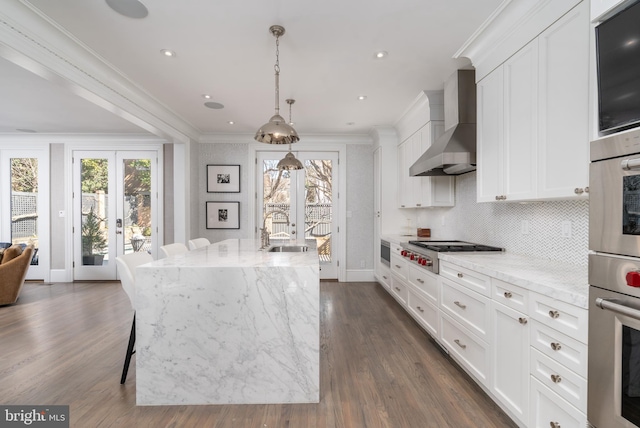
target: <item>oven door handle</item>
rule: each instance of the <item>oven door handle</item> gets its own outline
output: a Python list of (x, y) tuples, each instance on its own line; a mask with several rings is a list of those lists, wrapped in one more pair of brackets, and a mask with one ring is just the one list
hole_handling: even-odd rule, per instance
[(626, 171), (636, 170), (640, 169), (640, 159), (626, 159), (621, 162), (621, 168)]
[(620, 303), (618, 299), (610, 299), (596, 298), (595, 303), (598, 307), (605, 310), (609, 310), (616, 313), (632, 318), (636, 320), (640, 320), (640, 310), (631, 307)]

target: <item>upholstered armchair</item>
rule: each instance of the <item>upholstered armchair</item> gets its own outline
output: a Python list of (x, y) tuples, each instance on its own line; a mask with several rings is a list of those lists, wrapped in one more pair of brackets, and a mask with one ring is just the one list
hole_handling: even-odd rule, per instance
[(20, 254), (21, 248), (19, 245), (13, 245), (5, 250), (0, 263), (0, 306), (15, 303), (18, 299), (29, 267), (33, 256), (34, 246), (27, 246)]

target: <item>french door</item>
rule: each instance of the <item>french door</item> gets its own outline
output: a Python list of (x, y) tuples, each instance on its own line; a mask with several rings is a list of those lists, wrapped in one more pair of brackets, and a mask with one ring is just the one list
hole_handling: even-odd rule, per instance
[(24, 245), (34, 245), (34, 254), (25, 279), (49, 281), (50, 276), (49, 209), (49, 155), (48, 148), (0, 149), (0, 181), (1, 185), (0, 194), (0, 245), (5, 246), (15, 244)]
[(157, 159), (158, 155), (156, 151), (73, 151), (73, 225), (74, 230), (73, 245), (74, 249), (73, 276), (74, 280), (113, 280), (117, 279), (115, 258), (121, 255), (141, 251), (147, 252), (156, 257), (157, 251), (158, 192), (157, 187)]
[(321, 279), (333, 279), (338, 277), (337, 226), (338, 156), (338, 152), (309, 152), (302, 151), (293, 153), (302, 163), (305, 169), (294, 171), (278, 171), (277, 165), (287, 152), (257, 152), (257, 196), (258, 200), (256, 225), (260, 228), (264, 225), (270, 233), (272, 242), (279, 240), (292, 240), (303, 242), (308, 239), (314, 239), (317, 245), (321, 268), (320, 275)]

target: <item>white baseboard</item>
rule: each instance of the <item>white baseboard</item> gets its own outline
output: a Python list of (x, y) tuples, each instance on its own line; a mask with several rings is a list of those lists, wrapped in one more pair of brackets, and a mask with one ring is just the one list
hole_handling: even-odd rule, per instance
[(51, 269), (50, 272), (50, 282), (72, 282), (71, 273), (64, 269)]
[(358, 270), (346, 270), (346, 282), (371, 282), (376, 281), (373, 269), (362, 269)]

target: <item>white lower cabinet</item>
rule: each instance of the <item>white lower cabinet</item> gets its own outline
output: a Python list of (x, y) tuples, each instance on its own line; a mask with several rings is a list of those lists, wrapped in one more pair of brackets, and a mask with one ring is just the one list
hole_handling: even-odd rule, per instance
[(392, 275), (391, 286), (391, 292), (394, 298), (395, 298), (405, 307), (407, 303), (408, 293), (408, 288), (405, 282)]
[(432, 337), (437, 337), (439, 330), (439, 311), (437, 307), (430, 303), (417, 292), (413, 290), (413, 287), (409, 286), (407, 308), (409, 312), (418, 323), (430, 333)]
[(388, 289), (390, 289), (391, 283), (391, 273), (390, 268), (385, 265), (381, 264), (379, 267), (379, 275), (378, 279), (383, 286)]
[(528, 426), (538, 428), (584, 428), (587, 422), (586, 415), (544, 385), (534, 377), (532, 375), (531, 382), (531, 420)]
[(523, 424), (527, 424), (529, 409), (529, 357), (530, 353), (529, 334), (529, 323), (526, 315), (495, 301), (491, 301), (492, 321), (491, 329), (493, 340), (491, 363), (493, 367), (491, 389), (496, 398)]
[(489, 381), (490, 359), (489, 345), (470, 332), (456, 321), (445, 313), (441, 313), (441, 341), (450, 354), (482, 384), (488, 386)]

